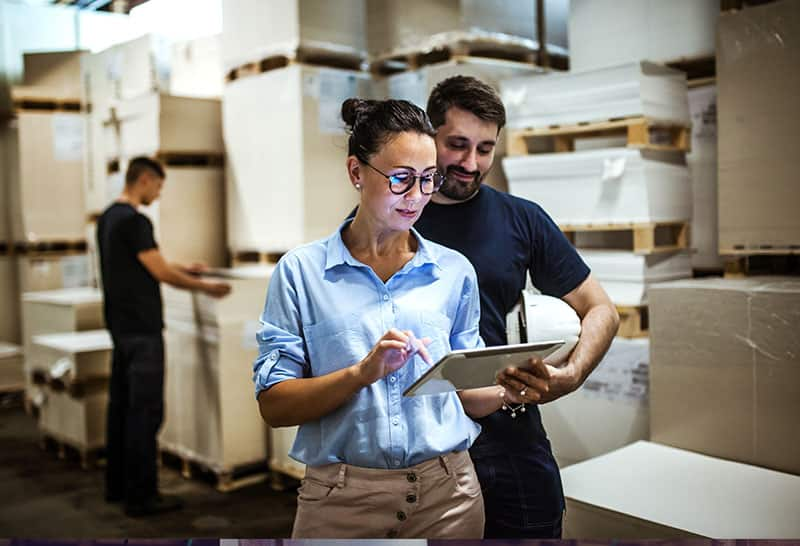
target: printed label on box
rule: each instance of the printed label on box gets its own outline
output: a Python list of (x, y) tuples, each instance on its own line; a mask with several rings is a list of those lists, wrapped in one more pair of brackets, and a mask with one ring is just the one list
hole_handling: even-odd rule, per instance
[(341, 105), (347, 98), (358, 97), (358, 79), (354, 74), (343, 73), (320, 69), (318, 78), (319, 88), (319, 95), (318, 108), (319, 118), (318, 122), (320, 133), (325, 134), (341, 134), (345, 132), (345, 126), (341, 116)]
[(627, 340), (616, 338), (608, 352), (604, 358), (581, 387), (582, 392), (589, 397), (602, 398), (615, 402), (644, 403), (648, 400), (649, 370), (649, 342), (640, 340)]
[(84, 120), (81, 116), (73, 114), (52, 114), (52, 121), (53, 147), (53, 153), (55, 161), (65, 161), (74, 162), (83, 160), (84, 148)]
[(90, 275), (89, 268), (89, 261), (87, 255), (65, 256), (61, 260), (62, 284), (64, 288), (73, 288), (89, 286)]

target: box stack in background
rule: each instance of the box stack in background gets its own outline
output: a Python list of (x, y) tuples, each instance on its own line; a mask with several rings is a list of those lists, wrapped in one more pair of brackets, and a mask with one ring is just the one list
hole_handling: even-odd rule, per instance
[[(715, 86), (693, 86), (690, 95), (693, 123), (693, 150), (689, 160), (694, 177), (695, 229), (703, 229), (702, 237), (694, 237), (693, 269), (718, 271), (721, 255), (726, 260), (726, 278), (687, 279), (659, 283), (648, 287), (650, 342), (650, 438), (655, 444), (640, 443), (568, 468), (562, 473), (568, 508), (565, 537), (633, 539), (675, 537), (717, 537), (792, 538), (800, 532), (795, 518), (782, 519), (783, 507), (796, 503), (800, 490), (800, 448), (795, 431), (800, 397), (798, 376), (800, 348), (800, 277), (774, 275), (786, 271), (795, 275), (798, 234), (796, 209), (797, 177), (790, 176), (800, 142), (789, 128), (798, 115), (800, 49), (792, 37), (800, 34), (800, 6), (795, 2), (780, 1), (719, 14)], [(714, 176), (716, 133), (719, 140), (718, 179)], [(718, 130), (713, 124), (718, 92)]]
[(99, 450), (105, 446), (107, 408), (111, 370), (112, 344), (110, 334), (105, 330), (90, 330), (86, 331), (34, 335), (31, 340), (40, 366), (34, 376), (38, 386), (37, 403), (39, 410), (39, 430), (45, 438), (56, 441), (60, 447), (68, 446), (79, 452), (83, 469), (89, 468)]
[[(165, 401), (165, 421), (159, 442), (162, 449), (184, 460), (199, 463), (216, 474), (219, 489), (225, 491), (263, 478), (269, 453), (268, 430), (260, 415), (254, 393), (251, 370), (258, 353), (256, 335), (259, 325), (258, 320), (272, 270), (272, 266), (247, 266), (214, 272), (216, 278), (223, 278), (232, 285), (231, 295), (221, 299), (164, 286), (165, 316), (165, 342), (167, 363)], [(239, 479), (243, 472), (248, 478)]]

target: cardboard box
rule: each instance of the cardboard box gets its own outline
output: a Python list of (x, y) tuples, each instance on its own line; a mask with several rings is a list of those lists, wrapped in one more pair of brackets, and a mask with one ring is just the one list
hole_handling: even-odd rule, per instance
[(28, 292), (37, 292), (53, 290), (78, 288), (91, 286), (91, 275), (89, 259), (87, 253), (57, 253), (35, 253), (16, 255), (16, 262), (18, 285), (17, 298), (21, 294)]
[(65, 98), (80, 99), (82, 91), (81, 70), (81, 58), (88, 52), (82, 51), (60, 51), (58, 52), (25, 53), (23, 57), (23, 85), (44, 88), (51, 98)]
[(58, 391), (46, 386), (41, 388), (42, 398), (40, 409), (39, 427), (42, 432), (83, 452), (105, 446), (106, 432), (106, 422), (108, 399), (108, 384), (98, 383), (81, 396), (76, 397), (71, 395), (66, 391)]
[(66, 387), (99, 379), (109, 379), (111, 375), (111, 362), (113, 346), (110, 334), (107, 330), (91, 330), (87, 331), (34, 335), (31, 340), (42, 359), (36, 364), (42, 367), (36, 370), (43, 373), (48, 380), (56, 382)]
[[(433, 64), (420, 69), (391, 76), (381, 81), (375, 86), (376, 92), (382, 98), (404, 99), (413, 102), (425, 110), (430, 93), (437, 84), (446, 78), (457, 75), (473, 76), (493, 87), (499, 94), (501, 81), (509, 78), (542, 74), (542, 70), (532, 65), (488, 59), (468, 58), (462, 60)], [(495, 164), (486, 179), (486, 183), (503, 191), (507, 191), (508, 184), (503, 171), (499, 166), (499, 162), (505, 155), (505, 131), (501, 131), (495, 151)]]
[(33, 337), (38, 335), (104, 329), (102, 294), (98, 290), (89, 288), (70, 289), (23, 293), (22, 298), (22, 330), (27, 386), (29, 393), (32, 388), (30, 375), (33, 370), (47, 369), (52, 363), (52, 357), (47, 351), (33, 343)]
[(223, 32), (222, 37), (223, 67), (226, 71), (247, 63), (259, 61), (272, 55), (291, 53), (300, 45), (360, 55), (366, 50), (365, 29), (365, 0), (341, 0), (337, 2), (329, 2), (325, 0), (238, 0), (234, 2), (223, 2)]
[(689, 253), (658, 253), (647, 255), (638, 255), (628, 251), (580, 248), (579, 253), (591, 270), (593, 275), (604, 288), (614, 304), (621, 306), (640, 306), (647, 304), (647, 289), (656, 283), (692, 277), (691, 259)]
[(260, 415), (254, 397), (251, 373), (239, 373), (254, 361), (258, 354), (256, 338), (259, 310), (263, 305), (271, 269), (259, 268), (259, 274), (252, 270), (225, 270), (218, 272), (232, 284), (231, 296), (211, 302), (209, 297), (196, 293), (171, 289), (164, 290), (166, 327), (165, 334), (167, 369), (165, 397), (166, 406), (165, 423), (159, 440), (162, 446), (187, 458), (201, 462), (219, 472), (228, 472), (242, 466), (266, 461), (268, 454), (267, 428)]
[(222, 35), (214, 35), (176, 43), (172, 45), (171, 59), (170, 94), (180, 96), (206, 98), (221, 98), (223, 91), (224, 76), (222, 65)]
[(347, 138), (340, 112), (342, 102), (349, 97), (369, 96), (369, 77), (364, 73), (294, 64), (288, 67), (236, 80), (226, 85), (223, 103), (223, 120), (226, 149), (226, 164), (228, 243), (233, 251), (284, 252), (300, 244), (331, 235), (358, 202), (358, 195), (349, 183), (346, 172)]
[(781, 1), (740, 11), (721, 13), (719, 21), (717, 71), (719, 126), (719, 245), (722, 254), (737, 250), (744, 252), (766, 246), (778, 251), (800, 245), (800, 217), (797, 213), (798, 178), (797, 173), (800, 169), (800, 139), (796, 128), (800, 113), (800, 102), (796, 99), (800, 94), (800, 44), (792, 38), (800, 32), (800, 3), (789, 1)]
[(616, 337), (608, 352), (580, 389), (551, 403), (540, 405), (539, 410), (555, 457), (561, 468), (596, 457), (639, 440), (649, 439), (649, 408), (648, 391), (649, 339), (627, 339)]
[(561, 474), (567, 503), (564, 537), (603, 540), (632, 540), (683, 538), (698, 538), (731, 539), (745, 537), (753, 539), (788, 539), (800, 536), (800, 522), (791, 508), (800, 504), (800, 477), (714, 458), (649, 442), (640, 441), (600, 457), (565, 468)]
[(163, 254), (171, 261), (186, 265), (198, 262), (214, 267), (220, 267), (227, 264), (228, 256), (225, 233), (225, 184), (223, 168), (167, 167), (165, 181), (161, 196), (151, 207), (150, 216), (154, 223), (156, 239)]
[(501, 83), (501, 93), (507, 110), (509, 128), (546, 128), (552, 125), (567, 125), (628, 117), (644, 116), (651, 119), (681, 125), (688, 125), (690, 120), (685, 73), (649, 62), (634, 62), (608, 68), (566, 73), (551, 73), (541, 77), (519, 77), (506, 80)]
[(721, 269), (724, 265), (718, 251), (717, 162), (717, 92), (715, 84), (688, 89), (690, 111), (692, 120), (692, 131), (691, 152), (686, 155), (687, 165), (691, 174), (693, 202), (692, 223), (690, 233), (693, 251), (691, 259), (693, 268), (704, 269)]
[[(9, 193), (11, 232), (14, 241), (21, 242), (82, 240), (85, 219), (83, 189), (85, 116), (79, 113), (22, 111), (11, 121), (7, 155), (9, 167)], [(57, 205), (58, 215), (52, 212)]]
[[(165, 153), (206, 154), (221, 154), (224, 148), (222, 138), (221, 109), (220, 100), (183, 97), (155, 93), (151, 93), (119, 102), (113, 109), (114, 122), (118, 124), (118, 133), (104, 132), (107, 138), (111, 135), (119, 138), (119, 157), (130, 158), (139, 155), (154, 155), (158, 152)], [(106, 151), (114, 148), (113, 142), (105, 146)]]
[[(425, 50), (439, 44), (447, 44), (449, 38), (470, 37), (492, 37), (500, 43), (515, 38), (515, 43), (528, 43), (533, 51), (536, 47), (536, 33), (537, 25), (535, 4), (528, 2), (511, 2), (500, 0), (442, 0), (435, 2), (420, 0), (367, 0), (367, 43), (371, 54), (379, 55), (401, 50)], [(548, 43), (553, 43), (552, 49), (566, 49), (566, 14), (556, 2), (548, 2), (545, 11), (552, 7), (552, 14), (548, 19)]]
[(569, 12), (569, 42), (571, 71), (593, 70), (644, 59), (656, 62), (664, 62), (715, 56), (714, 37), (721, 4), (716, 0), (674, 0), (666, 3), (656, 0), (571, 0)]
[(19, 291), (16, 265), (14, 257), (7, 255), (0, 255), (0, 299), (3, 303), (3, 308), (0, 314), (0, 341), (19, 344), (21, 340), (20, 315), (20, 306)]
[(0, 393), (21, 390), (24, 388), (25, 380), (23, 355), (21, 347), (17, 345), (0, 341)]
[(662, 152), (651, 152), (625, 148), (610, 148), (577, 152), (505, 157), (501, 162), (509, 183), (509, 193), (539, 203), (558, 225), (569, 225), (688, 221), (691, 214), (691, 183), (688, 170), (682, 159)]
[(651, 340), (651, 439), (659, 443), (786, 472), (800, 474), (800, 439), (797, 434), (797, 417), (800, 413), (800, 280), (789, 277), (755, 277), (746, 279), (709, 279), (679, 281), (654, 285), (649, 290), (649, 321)]

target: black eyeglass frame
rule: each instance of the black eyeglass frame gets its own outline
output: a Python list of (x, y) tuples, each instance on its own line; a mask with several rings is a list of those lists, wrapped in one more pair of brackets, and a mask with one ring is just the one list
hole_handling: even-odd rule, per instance
[(431, 175), (433, 178), (434, 189), (430, 192), (426, 192), (423, 188), (422, 178), (429, 175), (416, 174), (412, 174), (408, 171), (404, 171), (409, 177), (411, 181), (407, 181), (405, 187), (399, 192), (394, 190), (394, 186), (400, 184), (400, 181), (393, 185), (392, 180), (394, 175), (387, 175), (366, 161), (359, 160), (386, 178), (388, 182), (390, 191), (396, 195), (402, 195), (410, 191), (419, 179), (420, 191), (423, 195), (431, 195), (440, 189), (444, 181), (444, 176), (436, 170)]

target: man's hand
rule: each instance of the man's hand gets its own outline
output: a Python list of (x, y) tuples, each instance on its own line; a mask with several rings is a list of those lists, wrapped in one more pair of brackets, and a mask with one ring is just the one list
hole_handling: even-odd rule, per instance
[(217, 298), (221, 298), (227, 296), (231, 291), (231, 286), (227, 283), (215, 281), (204, 281), (202, 291), (212, 297)]
[(525, 366), (517, 367), (508, 367), (498, 374), (497, 383), (506, 389), (506, 398), (513, 403), (538, 403), (550, 392), (551, 367), (544, 364), (542, 358), (534, 357)]

